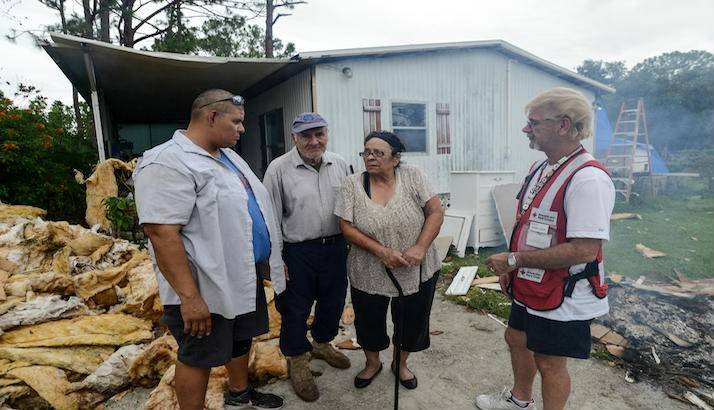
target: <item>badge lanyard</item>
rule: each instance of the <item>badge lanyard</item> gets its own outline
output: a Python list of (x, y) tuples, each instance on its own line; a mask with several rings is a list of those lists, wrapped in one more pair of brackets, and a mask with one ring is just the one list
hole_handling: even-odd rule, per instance
[(541, 175), (539, 179), (533, 187), (528, 193), (524, 199), (521, 208), (521, 213), (525, 213), (537, 195), (540, 191), (559, 168), (572, 157), (580, 152), (583, 146), (579, 146), (577, 149), (568, 155), (562, 158), (551, 168), (545, 172), (544, 171), (547, 166), (547, 161), (542, 164)]

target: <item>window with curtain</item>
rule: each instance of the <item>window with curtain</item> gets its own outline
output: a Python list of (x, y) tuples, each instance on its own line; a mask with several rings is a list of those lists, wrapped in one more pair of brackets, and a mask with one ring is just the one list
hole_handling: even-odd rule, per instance
[(408, 152), (427, 152), (427, 137), (426, 114), (426, 104), (422, 103), (392, 102), (392, 127), (393, 131), (402, 141), (405, 145)]

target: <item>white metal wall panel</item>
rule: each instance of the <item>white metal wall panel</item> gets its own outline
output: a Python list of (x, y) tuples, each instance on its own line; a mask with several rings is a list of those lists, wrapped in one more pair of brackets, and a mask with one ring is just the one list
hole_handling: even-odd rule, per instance
[[(382, 128), (391, 130), (391, 102), (422, 102), (427, 104), (427, 154), (405, 154), (404, 161), (418, 166), (428, 174), (438, 192), (450, 192), (450, 171), (516, 171), (516, 178), (520, 179), (534, 160), (544, 157), (541, 153), (530, 150), (521, 129), (525, 120), (523, 106), (539, 92), (555, 86), (565, 86), (581, 89), (590, 100), (594, 99), (594, 94), (536, 68), (522, 64), (494, 51), (488, 50), (454, 50), (394, 56), (354, 58), (316, 65), (316, 108), (330, 123), (330, 149), (344, 156), (358, 171), (363, 169), (363, 163), (356, 153), (362, 148), (363, 132), (362, 99), (367, 98), (380, 98), (382, 107)], [(436, 103), (449, 103), (452, 149), (449, 155), (436, 155)], [(351, 76), (345, 75), (342, 70), (350, 67)], [(591, 148), (592, 140), (585, 142), (586, 148)]]
[[(405, 161), (420, 167), (431, 177), (438, 192), (449, 192), (449, 174), (450, 170), (499, 169), (505, 165), (489, 154), (498, 142), (493, 136), (497, 131), (497, 124), (502, 124), (504, 112), (495, 102), (500, 98), (503, 80), (495, 77), (495, 69), (504, 60), (501, 55), (488, 51), (476, 50), (467, 52), (440, 52), (378, 58), (349, 59), (327, 64), (318, 65), (316, 69), (316, 92), (317, 108), (330, 122), (331, 148), (344, 156), (359, 169), (363, 169), (363, 165), (357, 154), (362, 146), (362, 98), (381, 98), (383, 128), (391, 130), (391, 102), (422, 102), (427, 104), (427, 154), (405, 154)], [(452, 149), (449, 155), (436, 155), (436, 103), (449, 103)], [(346, 66), (351, 69), (352, 77), (348, 78), (342, 71)]]
[(244, 121), (246, 132), (241, 138), (242, 156), (250, 165), (254, 172), (262, 177), (261, 162), (259, 115), (282, 107), (283, 113), (283, 123), (287, 150), (291, 149), (292, 143), (290, 136), (290, 127), (295, 116), (302, 112), (310, 111), (312, 104), (310, 70), (307, 69), (246, 102), (246, 116)]

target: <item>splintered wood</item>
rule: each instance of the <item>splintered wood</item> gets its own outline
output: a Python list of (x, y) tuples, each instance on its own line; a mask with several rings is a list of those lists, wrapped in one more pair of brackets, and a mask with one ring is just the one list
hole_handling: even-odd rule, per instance
[(347, 350), (357, 350), (361, 349), (361, 346), (357, 343), (355, 339), (345, 339), (336, 343), (335, 346), (340, 349)]
[(635, 249), (639, 252), (644, 256), (649, 259), (657, 258), (666, 256), (667, 254), (663, 252), (652, 249), (642, 244), (636, 244)]

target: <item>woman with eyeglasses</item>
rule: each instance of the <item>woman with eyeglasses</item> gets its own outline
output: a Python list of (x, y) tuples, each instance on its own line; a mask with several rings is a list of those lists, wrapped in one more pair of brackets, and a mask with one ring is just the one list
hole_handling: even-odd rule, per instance
[[(413, 389), (417, 388), (417, 378), (407, 365), (408, 354), (424, 350), (430, 346), (429, 319), (440, 263), (433, 241), (439, 232), (443, 219), (443, 211), (440, 201), (424, 173), (415, 167), (399, 163), (406, 147), (394, 133), (383, 131), (374, 131), (365, 138), (363, 151), (359, 153), (364, 161), (366, 172), (353, 175), (345, 181), (336, 199), (335, 214), (340, 218), (340, 227), (345, 237), (352, 245), (348, 255), (347, 266), (351, 287), (351, 296), (354, 309), (357, 340), (364, 350), (366, 361), (365, 367), (355, 376), (354, 384), (357, 389), (367, 387), (383, 368), (379, 353), (390, 345), (386, 329), (386, 314), (391, 299), (392, 321), (398, 330), (397, 320), (402, 320), (401, 355), (399, 364), (391, 363), (391, 369), (405, 388)], [(386, 273), (389, 268), (404, 292), (401, 313), (396, 303), (398, 291)]]

